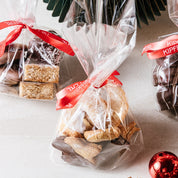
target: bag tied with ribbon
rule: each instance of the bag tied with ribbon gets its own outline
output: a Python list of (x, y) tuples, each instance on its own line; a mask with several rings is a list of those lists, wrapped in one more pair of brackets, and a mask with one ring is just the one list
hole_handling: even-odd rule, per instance
[[(28, 0), (26, 1), (15, 1), (20, 6), (13, 11), (17, 17), (15, 18), (9, 17), (13, 20), (6, 20), (8, 17), (6, 17), (4, 21), (0, 21), (0, 35), (1, 39), (0, 46), (0, 92), (5, 93), (18, 95), (18, 96), (30, 99), (39, 99), (50, 100), (54, 98), (56, 93), (59, 89), (59, 84), (60, 62), (63, 57), (63, 53), (73, 56), (74, 53), (68, 42), (60, 37), (56, 32), (50, 29), (49, 31), (34, 28), (35, 25), (34, 14), (32, 13), (36, 6), (36, 1), (34, 0), (31, 2)], [(19, 14), (19, 8), (27, 4), (27, 12), (23, 12), (27, 15)], [(9, 3), (6, 2), (8, 7), (14, 4), (14, 0)], [(2, 14), (2, 18), (6, 15)]]
[[(53, 159), (57, 162), (61, 163), (61, 151), (62, 153), (62, 159), (70, 164), (81, 166), (88, 166), (93, 168), (108, 169), (114, 169), (125, 164), (134, 159), (141, 150), (143, 142), (141, 129), (131, 114), (129, 106), (121, 83), (117, 77), (119, 73), (115, 71), (128, 56), (131, 52), (135, 44), (136, 30), (135, 4), (133, 0), (126, 1), (118, 5), (113, 14), (112, 20), (109, 12), (109, 1), (100, 0), (96, 1), (90, 0), (86, 2), (82, 1), (73, 1), (66, 16), (65, 21), (61, 24), (64, 35), (69, 42), (80, 62), (87, 76), (87, 79), (70, 85), (57, 93), (57, 100), (56, 109), (61, 111), (60, 119), (55, 138), (52, 143), (53, 148)], [(118, 10), (122, 7), (122, 11)]]
[[(153, 85), (155, 86), (156, 92), (156, 98), (158, 105), (158, 109), (163, 113), (167, 115), (172, 118), (178, 118), (178, 87), (177, 89), (178, 83), (178, 35), (176, 33), (172, 34), (166, 35), (167, 37), (160, 41), (146, 45), (143, 50), (142, 54), (147, 53), (148, 58), (153, 60), (155, 64), (154, 66), (153, 73)], [(168, 1), (168, 5), (169, 13), (171, 19), (177, 26), (178, 12), (178, 1), (176, 0), (174, 1)]]

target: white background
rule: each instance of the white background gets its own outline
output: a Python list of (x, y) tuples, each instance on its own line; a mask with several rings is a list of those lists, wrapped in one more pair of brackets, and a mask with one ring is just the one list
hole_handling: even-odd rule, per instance
[[(130, 176), (133, 178), (149, 178), (148, 165), (150, 158), (157, 152), (166, 150), (174, 153), (178, 155), (178, 122), (170, 119), (156, 111), (155, 108), (153, 93), (152, 91), (153, 87), (151, 81), (152, 61), (148, 60), (145, 54), (142, 58), (141, 52), (144, 45), (157, 40), (157, 37), (163, 35), (177, 31), (177, 29), (174, 24), (170, 21), (166, 12), (164, 12), (161, 17), (156, 18), (156, 22), (151, 22), (149, 26), (143, 25), (142, 29), (138, 29), (137, 43), (136, 47), (130, 57), (120, 66), (119, 71), (121, 75), (119, 78), (124, 83), (124, 87), (131, 107), (136, 119), (138, 120), (143, 131), (145, 146), (144, 151), (136, 158), (134, 162), (125, 169), (110, 171), (101, 171), (85, 168), (71, 166), (61, 161), (60, 165), (55, 165), (50, 159), (50, 143), (55, 133), (56, 126), (59, 118), (59, 112), (55, 111), (55, 102), (49, 102), (31, 101), (8, 96), (0, 95), (0, 178), (78, 178), (82, 177), (87, 178), (108, 178), (112, 177), (121, 178), (127, 178)], [(41, 0), (38, 7), (37, 22), (40, 26), (46, 26), (52, 28), (56, 28), (60, 31), (56, 18), (51, 18), (51, 12), (46, 10), (46, 4), (42, 4)]]

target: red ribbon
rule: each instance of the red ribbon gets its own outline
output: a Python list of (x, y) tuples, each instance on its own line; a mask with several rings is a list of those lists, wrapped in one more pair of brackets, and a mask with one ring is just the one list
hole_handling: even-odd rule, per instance
[[(74, 107), (85, 92), (90, 86), (93, 80), (89, 79), (83, 81), (77, 82), (67, 87), (60, 91), (56, 94), (57, 98), (56, 110), (63, 109), (68, 109)], [(109, 81), (113, 83), (114, 84), (118, 85), (122, 85), (122, 83), (114, 76), (119, 75), (121, 75), (116, 71), (112, 73), (108, 78), (99, 88), (100, 88), (107, 84)]]
[(43, 30), (35, 29), (34, 29), (27, 25), (17, 21), (3, 21), (5, 22), (0, 22), (0, 30), (13, 26), (18, 26), (14, 29), (16, 30), (11, 31), (6, 38), (6, 39), (0, 42), (0, 57), (4, 54), (5, 48), (8, 45), (14, 41), (18, 38), (22, 31), (22, 29), (27, 29), (34, 34), (40, 38), (47, 43), (48, 43), (56, 48), (57, 48), (62, 51), (72, 56), (74, 56), (74, 53), (71, 47), (67, 41), (49, 32)]
[(151, 43), (145, 46), (142, 52), (142, 56), (145, 53), (147, 53), (148, 58), (151, 59), (156, 59), (170, 55), (178, 52), (178, 35), (173, 35), (161, 41), (153, 43)]

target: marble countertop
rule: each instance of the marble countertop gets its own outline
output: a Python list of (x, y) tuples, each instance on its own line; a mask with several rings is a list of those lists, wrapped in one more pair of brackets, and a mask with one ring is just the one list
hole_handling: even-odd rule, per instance
[[(142, 29), (138, 29), (137, 42), (135, 49), (127, 60), (120, 66), (119, 70), (120, 74), (119, 78), (123, 83), (134, 117), (138, 120), (143, 131), (145, 147), (144, 151), (138, 155), (134, 162), (126, 168), (112, 171), (100, 171), (87, 168), (71, 166), (61, 160), (60, 164), (56, 165), (51, 161), (50, 156), (51, 151), (50, 144), (55, 134), (60, 112), (55, 111), (55, 102), (31, 101), (5, 95), (0, 95), (0, 177), (5, 178), (68, 178), (73, 177), (77, 178), (81, 177), (88, 178), (106, 178), (110, 177), (115, 178), (127, 178), (131, 176), (133, 178), (149, 178), (148, 165), (150, 158), (157, 152), (166, 150), (174, 153), (178, 155), (178, 121), (170, 119), (156, 111), (152, 84), (151, 79), (152, 61), (148, 60), (146, 56), (147, 55), (141, 56), (141, 52), (144, 45), (157, 40), (158, 36), (164, 35), (170, 33), (176, 32), (177, 28), (168, 18), (167, 12), (164, 12), (161, 17), (157, 17), (155, 22), (151, 22), (149, 26), (143, 25)], [(46, 5), (41, 2), (38, 8), (37, 23), (43, 26), (58, 28), (57, 19), (50, 16), (50, 12), (45, 10)]]

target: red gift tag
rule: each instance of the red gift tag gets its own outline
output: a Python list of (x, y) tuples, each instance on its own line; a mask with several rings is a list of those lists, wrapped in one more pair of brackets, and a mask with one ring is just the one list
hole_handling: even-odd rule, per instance
[(171, 36), (161, 41), (153, 43), (151, 43), (145, 46), (142, 52), (142, 56), (145, 53), (147, 53), (148, 58), (151, 59), (155, 59), (167, 56), (178, 52), (178, 35), (175, 35)]

